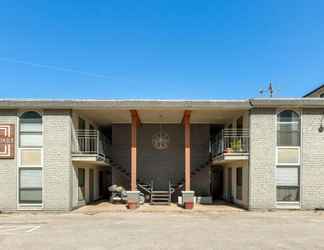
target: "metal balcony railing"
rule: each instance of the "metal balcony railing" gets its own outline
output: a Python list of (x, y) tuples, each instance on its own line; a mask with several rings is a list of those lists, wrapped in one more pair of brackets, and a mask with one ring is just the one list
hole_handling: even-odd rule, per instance
[(97, 155), (103, 157), (110, 157), (111, 155), (111, 143), (108, 139), (108, 138), (104, 136), (104, 134), (97, 130), (75, 130), (73, 134), (72, 135), (72, 153), (75, 154), (90, 154)]
[(247, 129), (224, 129), (219, 133), (217, 134), (211, 148), (213, 156), (215, 156), (226, 153), (248, 153), (249, 151), (249, 130)]

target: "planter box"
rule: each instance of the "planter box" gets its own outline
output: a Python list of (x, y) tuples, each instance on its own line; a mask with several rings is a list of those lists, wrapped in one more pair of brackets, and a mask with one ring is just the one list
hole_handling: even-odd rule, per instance
[(182, 191), (182, 195), (183, 203), (193, 203), (194, 201), (194, 191)]
[(139, 203), (140, 201), (140, 192), (138, 191), (127, 191), (127, 202), (130, 203)]
[(212, 204), (213, 202), (213, 201), (211, 196), (196, 196), (195, 199), (195, 203), (200, 204)]
[[(212, 197), (210, 196), (195, 196), (193, 200), (194, 204), (212, 204)], [(182, 206), (183, 204), (183, 200), (182, 196), (178, 196), (178, 205)]]

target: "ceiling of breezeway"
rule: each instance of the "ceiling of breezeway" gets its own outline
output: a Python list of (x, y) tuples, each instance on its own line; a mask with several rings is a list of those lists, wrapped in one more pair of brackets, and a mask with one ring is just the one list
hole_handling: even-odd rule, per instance
[[(114, 123), (131, 123), (131, 116), (129, 110), (79, 110), (75, 112), (77, 112), (84, 116), (93, 121), (100, 126), (107, 126)], [(192, 110), (191, 113), (191, 123), (200, 124), (198, 123), (220, 124), (224, 124), (247, 111), (241, 110)], [(161, 123), (180, 124), (183, 118), (184, 110), (138, 110), (137, 112), (142, 123), (154, 123), (158, 124)]]

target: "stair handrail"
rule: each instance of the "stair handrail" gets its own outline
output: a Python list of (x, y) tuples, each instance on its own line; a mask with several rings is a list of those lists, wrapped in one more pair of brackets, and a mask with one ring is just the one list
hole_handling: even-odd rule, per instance
[(141, 188), (141, 190), (146, 192), (150, 194), (151, 194), (151, 186), (150, 188), (146, 188), (146, 187), (139, 183), (137, 185), (140, 190)]

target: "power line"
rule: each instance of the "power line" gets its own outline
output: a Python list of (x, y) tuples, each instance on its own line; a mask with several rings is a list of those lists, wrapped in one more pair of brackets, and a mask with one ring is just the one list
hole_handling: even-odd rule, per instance
[(106, 79), (110, 79), (112, 78), (106, 75), (89, 72), (82, 71), (73, 69), (71, 68), (59, 67), (50, 65), (35, 63), (27, 61), (18, 60), (9, 58), (0, 57), (0, 61), (3, 61), (11, 63), (22, 64), (34, 67), (43, 68), (59, 71), (69, 72), (72, 73), (76, 73), (82, 75), (84, 75), (90, 77), (101, 78)]

